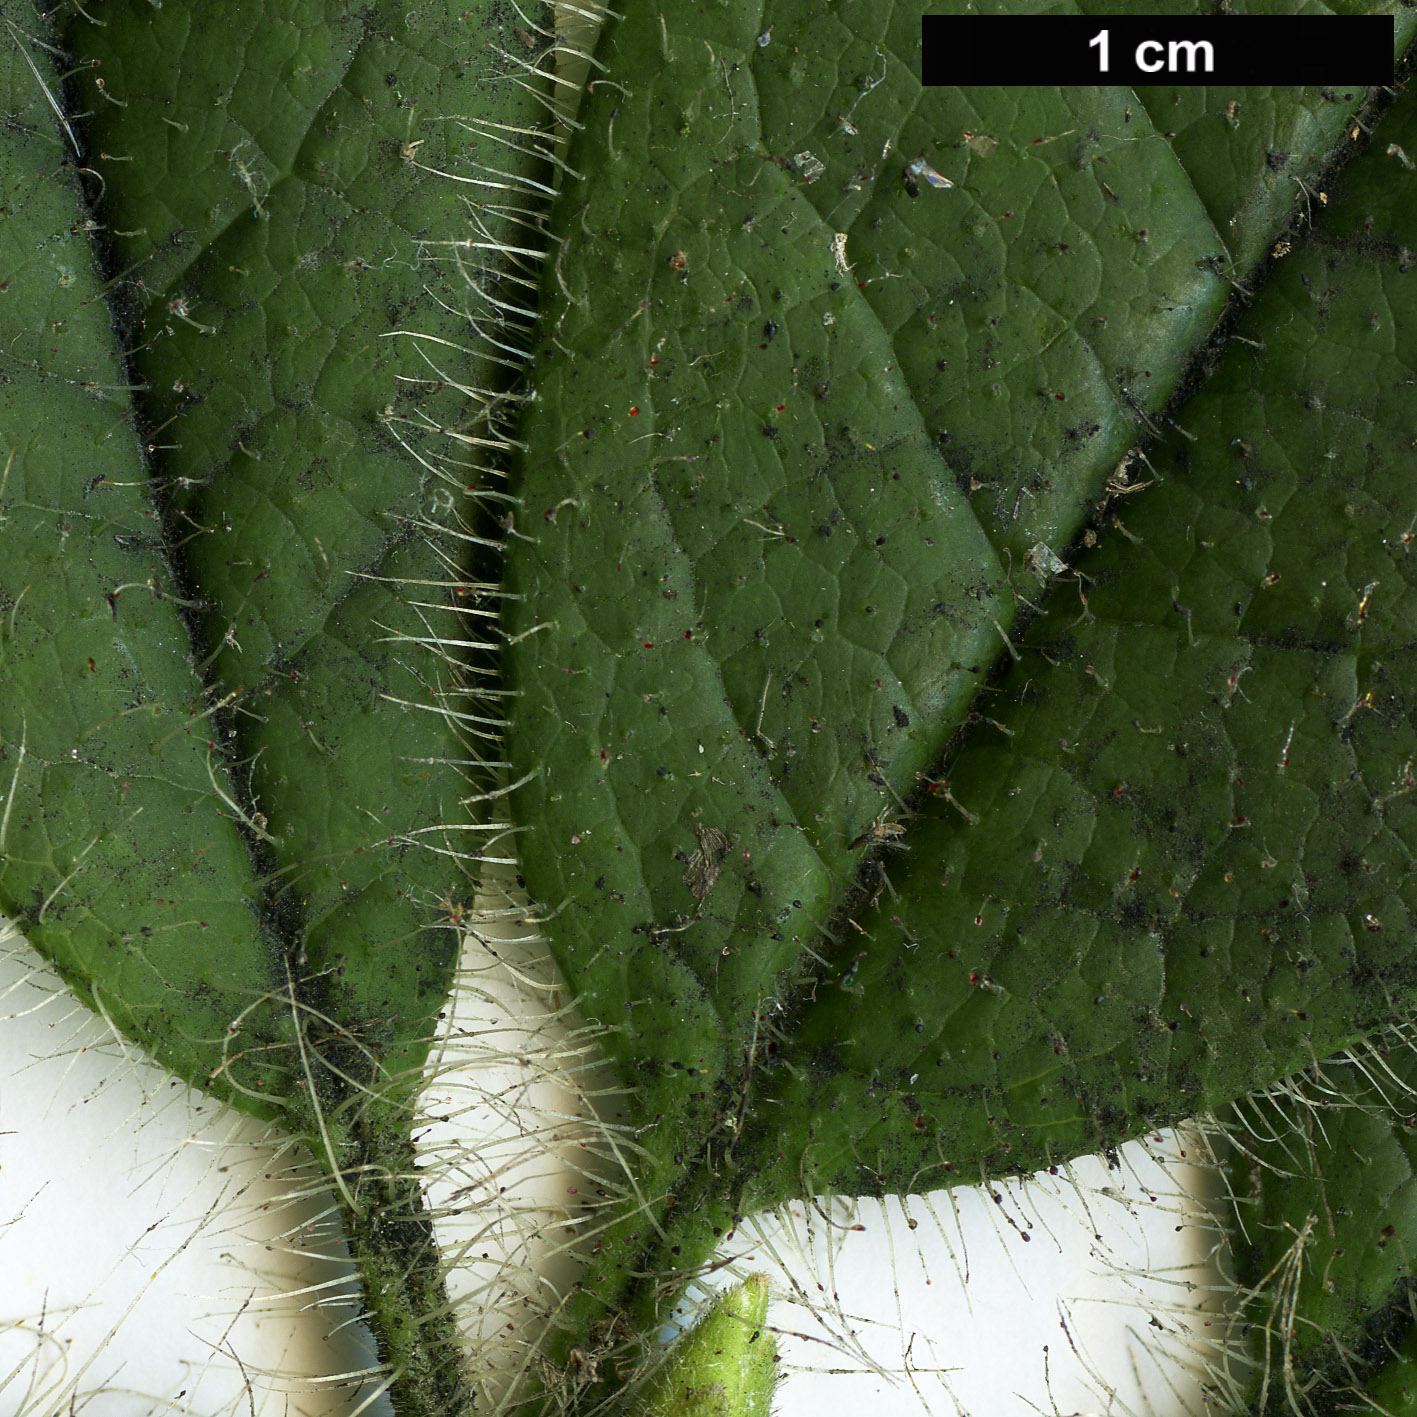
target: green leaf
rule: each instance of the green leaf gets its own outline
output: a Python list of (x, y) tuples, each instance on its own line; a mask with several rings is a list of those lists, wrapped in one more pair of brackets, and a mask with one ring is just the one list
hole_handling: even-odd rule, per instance
[[(249, 1108), (290, 1092), (287, 989), (311, 986), (338, 1026), (370, 1038), (380, 1067), (416, 1068), (449, 979), (456, 941), (429, 908), (459, 882), (466, 757), (477, 765), (478, 719), (442, 711), (468, 631), (439, 597), (461, 555), (454, 511), (469, 476), (440, 451), (412, 461), (404, 447), (466, 402), (459, 389), (440, 407), (427, 348), (463, 334), (461, 311), (437, 309), (437, 274), (464, 288), (435, 231), (444, 191), (422, 173), (475, 144), (478, 90), (496, 77), (437, 69), (426, 56), (475, 29), (473, 18), (449, 18), (452, 32), (416, 34), (395, 14), (329, 21), (310, 4), (271, 23), (256, 5), (242, 15), (257, 37), (244, 50), (230, 43), (231, 9), (197, 22), (188, 10), (109, 7), (100, 30), (77, 18), (67, 46), (104, 70), (86, 136), (130, 182), (106, 196), (121, 317), (133, 349), (125, 372), (114, 351), (97, 270), (72, 231), (88, 231), (47, 133), (12, 155), (10, 313), (20, 346), (10, 341), (8, 536), (5, 735), (11, 767), (4, 892), (33, 941), (175, 1070)], [(12, 109), (48, 128), (46, 100), (16, 31), (9, 64)], [(121, 396), (133, 387), (146, 447), (133, 438)], [(178, 530), (170, 556), (152, 534), (155, 511)], [(439, 112), (425, 133), (400, 83)], [(158, 469), (151, 491), (144, 483), (143, 453)]]
[[(593, 1334), (652, 1333), (659, 1305), (746, 1211), (811, 1192), (880, 1193), (1057, 1163), (1266, 1085), (1411, 1013), (1412, 704), (1410, 437), (1413, 100), (1359, 90), (920, 90), (914, 12), (634, 5), (605, 34), (550, 242), (527, 391), (518, 385), (555, 164), (541, 144), (548, 24), (496, 6), (107, 5), (98, 18), (5, 0), (1, 391), (0, 901), (84, 998), (177, 1074), (306, 1137), (333, 1180), (400, 1411), (440, 1415), (472, 1405), (408, 1135), (409, 1113), (480, 866), (505, 852), (493, 798), (512, 782), (526, 871), (565, 976), (619, 1068), (635, 1117), (634, 1202), (605, 1216), (559, 1346), (580, 1406), (621, 1399)], [(517, 501), (493, 480), (518, 448)], [(1400, 51), (1417, 21), (1391, 3)], [(1361, 1302), (1392, 1311), (1391, 1276)]]
[[(462, 918), (492, 826), (483, 803), (500, 768), (495, 693), (474, 685), (496, 588), (477, 584), (475, 558), (494, 543), (471, 529), (471, 496), (488, 485), (483, 450), (502, 448), (526, 282), (505, 249), (530, 222), (516, 195), (544, 190), (544, 85), (521, 49), (550, 47), (484, 6), (159, 6), (106, 5), (99, 24), (74, 5), (53, 37), (31, 4), (6, 4), (4, 194), (5, 377), (0, 748), (8, 778), (0, 827), (0, 903), (80, 994), (179, 1076), (261, 1116), (279, 1115), (320, 1154), (338, 1189), (400, 1400), (459, 1409), (468, 1400), (413, 1161), (407, 1109), (453, 978)], [(48, 59), (61, 49), (73, 58), (66, 91)], [(405, 1233), (390, 1234), (384, 1209), (405, 1212)]]
[[(1372, 757), (1329, 770), (1330, 793), (1359, 795), (1354, 784), (1368, 783), (1367, 805), (1308, 828), (1334, 879), (1298, 905), (1311, 915), (1374, 880), (1386, 904), (1354, 921), (1353, 939), (1389, 937), (1396, 924), (1395, 956), (1410, 956), (1411, 857), (1400, 846), (1413, 821), (1410, 712), (1395, 711), (1395, 698), (1412, 674), (1411, 598), (1407, 566), (1413, 541), (1409, 435), (1413, 357), (1410, 236), (1417, 210), (1411, 179), (1393, 181), (1391, 163), (1417, 140), (1417, 111), (1410, 102), (1396, 106), (1371, 157), (1347, 173), (1345, 198), (1324, 225), (1322, 243), (1286, 265), (1266, 297), (1276, 301), (1269, 352), (1276, 392), (1287, 380), (1291, 397), (1266, 399), (1266, 420), (1291, 448), (1312, 448), (1271, 480), (1264, 499), (1278, 513), (1286, 481), (1292, 489), (1283, 506), (1316, 496), (1319, 468), (1329, 507), (1309, 514), (1328, 534), (1304, 547), (1284, 547), (1282, 515), (1272, 522), (1277, 558), (1283, 546), (1292, 577), (1359, 587), (1356, 606), (1333, 596), (1326, 616), (1314, 616), (1323, 633), (1353, 644), (1342, 664), (1342, 695), (1327, 716), (1345, 719), (1343, 738)], [(1369, 1040), (1302, 1079), (1223, 1114), (1233, 1142), (1228, 1179), (1237, 1200), (1235, 1270), (1245, 1300), (1237, 1322), (1249, 1326), (1244, 1358), (1231, 1375), (1243, 1402), (1254, 1412), (1304, 1410), (1318, 1401), (1378, 1403), (1377, 1411), (1408, 1412), (1413, 1401), (1412, 1246), (1414, 1236), (1411, 1121), (1414, 1069), (1409, 1026)], [(1320, 361), (1301, 337), (1305, 324), (1349, 354)]]
[(757, 1273), (711, 1302), (707, 1311), (675, 1347), (673, 1356), (655, 1377), (639, 1408), (644, 1417), (768, 1417), (776, 1375), (776, 1339), (767, 1327), (768, 1285), (766, 1277)]
[[(242, 886), (251, 878), (247, 850), (208, 773), (208, 734), (201, 720), (194, 738), (188, 721), (200, 706), (200, 686), (192, 672), (178, 589), (155, 541), (139, 450), (126, 424), (128, 377), (117, 349), (75, 182), (65, 171), (63, 146), (27, 41), (12, 26), (22, 7), (10, 6), (4, 71), (4, 111), (13, 116), (5, 146), (5, 424), (4, 705), (5, 808), (0, 819), (4, 901), (84, 997), (149, 1046), (173, 1070), (194, 1078), (221, 1070), (228, 1025), (258, 999), (250, 984), (272, 985), (270, 946)], [(238, 1095), (258, 1097), (264, 1069), (256, 1067)]]
[[(1228, 1101), (1409, 1012), (1412, 727), (1405, 437), (1410, 180), (1378, 141), (1353, 169), (1363, 194), (1324, 219), (1329, 171), (1350, 154), (1360, 91), (1224, 94), (922, 90), (911, 72), (915, 18), (883, 12), (825, 33), (808, 9), (776, 4), (763, 13), (627, 14), (601, 44), (609, 80), (591, 96), (571, 165), (596, 175), (560, 208), (523, 485), (525, 543), (509, 553), (513, 770), (539, 774), (516, 795), (528, 885), (551, 909), (550, 940), (588, 1015), (609, 1025), (649, 1151), (644, 1190), (669, 1195), (656, 1235), (636, 1213), (599, 1247), (587, 1310), (645, 1302), (639, 1276), (693, 1263), (747, 1211), (804, 1193), (881, 1194), (1051, 1165)], [(1269, 280), (1222, 358), (1208, 340), (1232, 294)]]
[(1327, 1064), (1312, 1077), (1236, 1107), (1225, 1118), (1232, 1140), (1228, 1177), (1238, 1208), (1231, 1248), (1242, 1299), (1234, 1323), (1245, 1339), (1239, 1354), (1231, 1354), (1226, 1375), (1239, 1408), (1259, 1414), (1312, 1410), (1321, 1402), (1334, 1405), (1379, 1403), (1382, 1411), (1410, 1411), (1414, 1378), (1410, 1240), (1417, 1230), (1411, 1107), (1416, 1079), (1409, 1028)]
[[(1183, 429), (1149, 455), (1155, 483), (1118, 511), (1127, 527), (1077, 563), (1086, 595), (1058, 594), (1029, 628), (1021, 659), (998, 684), (1000, 735), (976, 730), (950, 769), (951, 792), (978, 817), (971, 829), (949, 805), (934, 804), (912, 836), (912, 856), (891, 875), (898, 899), (858, 919), (880, 946), (858, 969), (856, 988), (897, 997), (894, 1026), (843, 1064), (863, 1083), (895, 1070), (951, 1069), (945, 1096), (982, 1086), (997, 1120), (974, 1125), (975, 1146), (998, 1163), (1011, 1140), (1026, 1165), (1057, 1145), (1076, 1150), (1089, 1131), (1109, 1145), (1115, 1117), (1174, 1119), (1293, 1071), (1410, 1008), (1413, 804), (1412, 563), (1404, 538), (1413, 517), (1404, 418), (1413, 296), (1402, 239), (1417, 208), (1381, 145), (1352, 168), (1353, 188), (1305, 248), (1280, 262), (1209, 385), (1177, 415)], [(794, 1049), (807, 1059), (851, 1036), (849, 1000), (838, 991), (805, 1027)], [(925, 999), (949, 1025), (921, 1047), (906, 1026)], [(960, 1033), (1004, 1047), (1011, 1069), (961, 1057)], [(933, 1156), (925, 1145), (906, 1150), (915, 1168), (950, 1158), (962, 1142), (948, 1139)], [(858, 1159), (869, 1154), (865, 1112), (848, 1129)], [(893, 960), (911, 957), (905, 991), (891, 990)], [(783, 1116), (807, 1103), (795, 1085), (780, 1092)], [(1391, 115), (1389, 132), (1402, 141), (1406, 109)]]

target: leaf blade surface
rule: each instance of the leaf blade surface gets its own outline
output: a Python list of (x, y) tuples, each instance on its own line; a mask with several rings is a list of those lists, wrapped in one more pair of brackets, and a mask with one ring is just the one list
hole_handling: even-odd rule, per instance
[[(1339, 1006), (1316, 981), (1276, 994), (1263, 1031), (1251, 1027), (1258, 1000), (1227, 1009), (1167, 992), (1161, 935), (1175, 933), (1178, 962), (1205, 958), (1208, 913), (1176, 906), (1230, 841), (1235, 755), (1213, 725), (1188, 766), (1134, 754), (1151, 812), (1104, 751), (1120, 731), (1170, 744), (1174, 671), (1198, 726), (1240, 671), (1216, 595), (1257, 553), (1236, 533), (1237, 566), (1188, 565), (1161, 519), (1162, 564), (1117, 572), (1144, 472), (1119, 465), (1202, 349), (1234, 274), (1214, 219), (1223, 212), (1251, 266), (1269, 257), (1296, 173), (1323, 172), (1343, 154), (1352, 111), (1326, 98), (1309, 110), (1245, 95), (1262, 133), (1306, 133), (1313, 143), (1285, 174), (1249, 135), (1192, 180), (1140, 96), (1013, 95), (923, 96), (902, 78), (919, 34), (883, 6), (853, 36), (774, 6), (767, 14), (624, 20), (601, 49), (611, 76), (573, 162), (598, 178), (564, 210), (524, 484), (526, 543), (511, 556), (515, 766), (543, 775), (519, 794), (529, 885), (553, 912), (552, 943), (587, 1012), (618, 1030), (615, 1051), (655, 1140), (649, 1172), (677, 1201), (663, 1254), (754, 1206), (813, 1190), (877, 1191), (924, 1185), (954, 1168), (1037, 1166), (1105, 1145), (1304, 1061), (1303, 1000), (1333, 1004), (1314, 1037), (1331, 1047), (1388, 1017), (1401, 962), (1377, 949)], [(1119, 621), (1142, 592), (1150, 622), (1069, 670), (1043, 639), (1099, 619), (1092, 587), (1053, 597), (1024, 649), (1007, 642), (1019, 607), (1043, 598), (1056, 556), (1109, 501), (1124, 527), (1098, 552)], [(1207, 772), (1215, 779), (1175, 858), (1119, 863)], [(1008, 722), (1010, 695), (1054, 701), (1026, 730), (1079, 754), (1074, 780)], [(1067, 869), (1041, 885), (1025, 827), (1037, 803)], [(644, 1224), (628, 1221), (605, 1268), (646, 1266)], [(1052, 953), (1002, 945), (1021, 901)], [(843, 527), (878, 554), (830, 563), (822, 549)], [(716, 883), (702, 899), (703, 827), (724, 838)], [(961, 775), (926, 777), (969, 718)], [(1105, 698), (1120, 712), (1119, 655), (1128, 675), (1123, 719), (1083, 732)], [(1320, 952), (1325, 986), (1342, 978), (1345, 943), (1333, 935)], [(892, 571), (909, 587), (881, 621), (874, 594)], [(926, 184), (948, 167), (945, 133), (964, 163), (956, 189)], [(972, 697), (1001, 646), (1019, 668)], [(1228, 95), (1188, 126), (1224, 133)], [(920, 826), (921, 786), (933, 787), (941, 820)], [(1292, 688), (1280, 657), (1266, 664), (1280, 697)], [(966, 859), (980, 899), (955, 898)], [(1251, 916), (1280, 907), (1266, 895), (1235, 907)], [(912, 612), (928, 603), (950, 623), (931, 627)], [(965, 379), (940, 380), (958, 348)], [(898, 435), (883, 452), (874, 417)], [(878, 861), (902, 842), (904, 867)], [(1267, 821), (1293, 806), (1277, 791)], [(936, 332), (956, 320), (957, 347)]]

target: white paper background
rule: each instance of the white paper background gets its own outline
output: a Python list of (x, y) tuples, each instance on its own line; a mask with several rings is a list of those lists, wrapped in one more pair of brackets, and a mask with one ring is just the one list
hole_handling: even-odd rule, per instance
[[(81, 1417), (351, 1414), (360, 1401), (270, 1376), (275, 1372), (327, 1375), (360, 1369), (371, 1360), (345, 1304), (337, 1235), (318, 1223), (322, 1198), (294, 1201), (309, 1185), (252, 1125), (125, 1054), (99, 1021), (64, 996), (22, 945), (5, 956), (0, 1029), (0, 1407), (2, 1417), (51, 1417), (74, 1397)], [(1154, 1356), (1180, 1317), (1166, 1314), (1156, 1329), (1136, 1299), (1187, 1311), (1216, 1298), (1192, 1264), (1214, 1238), (1203, 1229), (1179, 1229), (1175, 1183), (1135, 1144), (1114, 1171), (1086, 1159), (1063, 1174), (979, 1190), (959, 1190), (884, 1206), (798, 1208), (794, 1223), (764, 1241), (742, 1232), (728, 1251), (774, 1278), (773, 1313), (788, 1374), (774, 1409), (785, 1417), (1070, 1413), (1201, 1412), (1199, 1391), (1169, 1391), (1176, 1372)], [(546, 1033), (518, 1040), (515, 1021), (556, 1002), (531, 981), (535, 966), (506, 967), (470, 945), (442, 1078), (427, 1111), (449, 1118), (423, 1129), (423, 1157), (434, 1166), (438, 1199), (460, 1213), (442, 1232), (445, 1245), (466, 1246), (462, 1271), (476, 1308), (494, 1304), (477, 1345), (485, 1369), (513, 1368), (525, 1352), (527, 1295), (547, 1297), (536, 1262), (563, 1288), (569, 1272), (546, 1258), (558, 1237), (546, 1216), (576, 1209), (589, 1183), (546, 1155), (558, 1135), (574, 1155), (596, 1074), (574, 1070), (585, 1053), (572, 1041), (550, 1060)], [(511, 1206), (532, 1207), (519, 1225), (507, 1219)]]

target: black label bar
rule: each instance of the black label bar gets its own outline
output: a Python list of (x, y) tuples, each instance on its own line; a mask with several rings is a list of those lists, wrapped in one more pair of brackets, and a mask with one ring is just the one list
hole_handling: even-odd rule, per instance
[(1224, 16), (1216, 17), (946, 16), (922, 16), (922, 82), (926, 85), (1219, 85), (1360, 85), (1391, 84), (1394, 77), (1395, 22), (1391, 16)]

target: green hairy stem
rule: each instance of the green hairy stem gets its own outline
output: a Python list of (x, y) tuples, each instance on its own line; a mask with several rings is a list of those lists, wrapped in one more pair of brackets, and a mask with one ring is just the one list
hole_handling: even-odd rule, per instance
[[(1417, 331), (1417, 106), (1407, 85), (1417, 16), (1394, 0), (1395, 89), (922, 89), (917, 9), (638, 3), (605, 20), (574, 119), (549, 8), (453, 4), (4, 4), (0, 256), (0, 904), (77, 995), (177, 1077), (299, 1137), (330, 1179), (393, 1409), (403, 1417), (482, 1411), (409, 1132), (475, 898), (516, 867), (563, 981), (624, 1091), (627, 1119), (606, 1128), (621, 1171), (589, 1218), (580, 1284), (555, 1299), (515, 1401), (544, 1412), (766, 1413), (776, 1352), (760, 1277), (718, 1303), (666, 1361), (654, 1338), (668, 1309), (747, 1215), (805, 1197), (899, 1195), (1050, 1167), (1206, 1112), (1228, 1136), (1234, 1265), (1243, 1295), (1221, 1393), (1233, 1411), (1406, 1410), (1411, 1323), (1405, 1132), (1417, 848), (1417, 501), (1411, 474)], [(1024, 18), (1053, 4), (983, 6)]]

